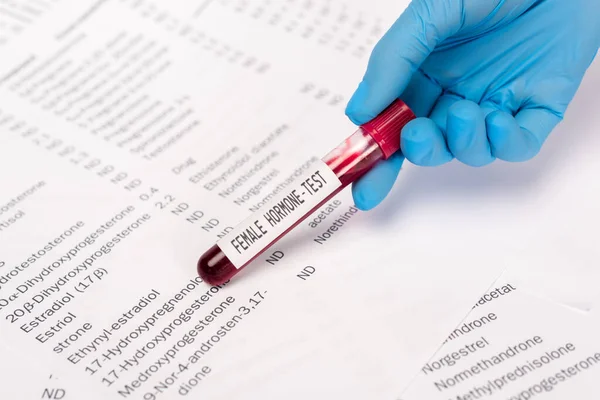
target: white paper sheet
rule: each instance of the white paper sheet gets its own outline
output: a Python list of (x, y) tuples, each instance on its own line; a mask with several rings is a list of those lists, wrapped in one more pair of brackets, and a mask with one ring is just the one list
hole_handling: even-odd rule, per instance
[[(177, 398), (181, 393), (215, 399), (335, 397), (340, 398), (389, 397), (401, 389), (470, 302), (503, 266), (495, 264), (484, 270), (471, 263), (462, 267), (470, 282), (444, 267), (443, 254), (423, 254), (422, 238), (431, 230), (421, 221), (390, 212), (394, 199), (378, 212), (358, 213), (347, 190), (332, 202), (323, 221), (302, 226), (223, 288), (210, 288), (196, 277), (195, 264), (200, 254), (289, 178), (331, 149), (355, 129), (342, 111), (364, 68), (369, 48), (384, 31), (383, 19), (334, 1), (325, 5), (290, 3), (275, 11), (266, 5), (262, 13), (245, 2), (213, 2), (204, 12), (185, 15), (185, 4), (116, 1), (78, 2), (68, 4), (5, 48), (0, 69), (0, 115), (3, 197), (2, 262), (2, 340), (42, 374), (58, 376), (64, 388), (87, 398)], [(344, 225), (333, 236), (326, 231), (341, 217)], [(3, 389), (20, 394), (18, 385)]]
[(423, 367), (418, 377), (402, 396), (403, 400), (417, 399), (470, 400), (483, 399), (536, 400), (564, 399), (568, 398), (587, 399), (597, 398), (600, 393), (596, 383), (600, 372), (600, 350), (597, 344), (597, 336), (600, 331), (600, 321), (596, 312), (587, 313), (529, 294), (516, 284), (510, 276), (506, 275), (493, 285), (477, 304), (472, 313), (450, 334), (446, 343)]
[(0, 0), (0, 48), (14, 39), (18, 39), (21, 34), (26, 31), (32, 29), (43, 20), (47, 18), (51, 18), (61, 0)]
[[(305, 223), (223, 288), (209, 287), (196, 277), (195, 264), (199, 256), (289, 178), (331, 149), (356, 128), (343, 115), (344, 106), (363, 73), (370, 49), (400, 10), (365, 11), (360, 2), (243, 2), (61, 1), (52, 15), (7, 44), (0, 52), (0, 171), (1, 191), (0, 272), (1, 339), (10, 360), (16, 353), (39, 376), (53, 376), (73, 398), (168, 400), (185, 396), (218, 399), (391, 398), (401, 392), (476, 298), (506, 266), (504, 259), (489, 256), (511, 237), (516, 240), (527, 231), (514, 231), (530, 207), (544, 200), (523, 187), (552, 177), (514, 165), (475, 170), (453, 164), (435, 171), (406, 166), (391, 197), (374, 211), (365, 214), (354, 209), (348, 190), (324, 209), (326, 219)], [(15, 373), (0, 393), (28, 400), (50, 387), (32, 376)], [(331, 234), (333, 223), (344, 226)]]

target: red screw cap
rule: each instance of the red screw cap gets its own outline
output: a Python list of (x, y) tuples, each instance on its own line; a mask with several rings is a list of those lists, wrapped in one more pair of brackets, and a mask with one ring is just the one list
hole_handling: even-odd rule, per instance
[(400, 140), (402, 128), (410, 121), (416, 118), (411, 109), (402, 101), (397, 99), (376, 117), (360, 127), (367, 132), (379, 145), (386, 159), (400, 149)]

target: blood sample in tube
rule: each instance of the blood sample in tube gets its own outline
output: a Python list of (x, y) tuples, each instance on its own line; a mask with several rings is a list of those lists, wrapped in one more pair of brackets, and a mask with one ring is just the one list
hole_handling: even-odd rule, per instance
[(357, 130), (328, 154), (309, 168), (306, 174), (296, 180), (284, 192), (268, 202), (229, 232), (199, 258), (197, 265), (198, 274), (205, 282), (212, 285), (218, 285), (228, 281), (315, 211), (321, 207), (344, 188), (361, 177), (380, 161), (388, 158), (400, 149), (400, 137), (402, 128), (416, 116), (402, 100), (396, 100), (381, 113), (369, 122), (359, 126)]

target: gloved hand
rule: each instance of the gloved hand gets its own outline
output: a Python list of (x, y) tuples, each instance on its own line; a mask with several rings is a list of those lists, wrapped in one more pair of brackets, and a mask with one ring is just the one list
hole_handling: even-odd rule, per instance
[(423, 166), (438, 166), (455, 158), (469, 166), (483, 166), (497, 159), (513, 162), (525, 161), (536, 155), (551, 131), (561, 120), (600, 44), (600, 0), (414, 0), (374, 48), (364, 77), (347, 106), (346, 114), (356, 124), (362, 124), (373, 118), (395, 99), (399, 97), (410, 106), (418, 117), (403, 128), (400, 152), (378, 165), (364, 177), (353, 185), (352, 191), (357, 207), (366, 210), (375, 207), (388, 193), (395, 181), (405, 156), (412, 163)]

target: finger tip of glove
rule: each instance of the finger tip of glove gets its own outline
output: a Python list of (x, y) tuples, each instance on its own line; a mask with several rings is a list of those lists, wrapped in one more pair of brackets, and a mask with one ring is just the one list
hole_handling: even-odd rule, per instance
[(468, 121), (479, 118), (483, 116), (483, 112), (478, 104), (472, 101), (468, 100), (460, 100), (449, 107), (448, 112), (449, 116), (463, 120)]
[(504, 128), (508, 127), (513, 125), (513, 121), (514, 117), (510, 114), (501, 110), (497, 110), (492, 112), (486, 116), (486, 124), (487, 124), (493, 127)]
[(367, 115), (355, 110), (356, 109), (347, 108), (345, 113), (346, 115), (352, 123), (358, 126), (363, 124), (369, 121), (371, 118)]
[(453, 156), (448, 150), (444, 136), (440, 128), (430, 118), (417, 118), (406, 125), (402, 131), (401, 142), (401, 148), (404, 155), (410, 162), (416, 165), (429, 167), (442, 165), (452, 160)]
[(368, 122), (376, 116), (371, 107), (368, 100), (369, 92), (366, 82), (362, 81), (347, 104), (345, 112), (346, 116), (356, 125), (360, 125)]
[(368, 190), (364, 190), (360, 184), (356, 183), (352, 187), (352, 193), (354, 204), (359, 210), (364, 211), (368, 211), (376, 207), (380, 203), (380, 199), (372, 198), (372, 196), (368, 194)]
[(412, 121), (404, 127), (401, 137), (401, 143), (402, 151), (408, 160), (417, 165), (422, 165), (431, 151), (432, 143), (430, 137), (426, 133), (426, 131), (429, 127), (429, 122), (424, 119), (418, 119), (413, 121)]
[(510, 135), (508, 133), (518, 129), (516, 122), (511, 115), (503, 111), (496, 111), (489, 114), (486, 118), (487, 135), (494, 152), (499, 151), (499, 153), (503, 153), (506, 146), (507, 146)]
[(509, 162), (522, 162), (530, 160), (538, 154), (542, 146), (542, 141), (526, 128), (522, 128), (516, 118), (507, 113), (497, 112), (489, 115), (486, 120), (488, 135), (492, 152), (496, 158)]

